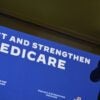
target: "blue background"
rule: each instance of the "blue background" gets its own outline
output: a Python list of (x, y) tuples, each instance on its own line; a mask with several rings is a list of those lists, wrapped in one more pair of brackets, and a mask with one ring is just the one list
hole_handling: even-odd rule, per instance
[[(66, 66), (66, 71), (60, 70), (56, 68), (51, 67), (43, 64), (34, 62), (34, 63), (26, 59), (23, 59), (19, 57), (15, 57), (8, 54), (0, 53), (0, 80), (6, 80), (7, 82), (6, 86), (4, 86), (0, 85), (0, 100), (54, 100), (56, 99), (48, 97), (43, 94), (38, 92), (38, 88), (39, 89), (61, 95), (66, 96), (66, 99), (58, 98), (57, 100), (73, 100), (78, 97), (78, 96), (82, 98), (82, 100), (97, 100), (97, 96), (100, 88), (100, 83), (95, 83), (91, 82), (90, 77), (90, 75), (91, 71), (97, 67), (97, 64), (100, 59), (100, 56), (96, 55), (80, 50), (60, 44), (50, 41), (33, 36), (29, 35), (25, 33), (21, 32), (8, 28), (1, 26), (0, 27), (0, 32), (3, 32), (8, 34), (8, 38), (13, 35), (14, 36), (26, 39), (32, 42), (35, 42), (52, 47), (63, 50), (64, 51), (71, 52), (79, 55), (84, 56), (88, 58), (91, 58), (91, 64), (89, 65), (78, 62), (76, 62), (72, 60), (67, 59), (65, 60), (69, 63)], [(2, 42), (3, 42), (20, 47), (21, 48), (25, 48), (28, 50), (32, 50), (31, 47), (27, 47), (17, 44), (12, 43), (7, 40), (2, 40), (0, 37), (0, 46)], [(52, 55), (52, 54), (47, 53), (42, 51), (39, 51), (39, 53), (44, 53), (47, 55), (53, 56)], [(55, 57), (64, 59), (63, 57), (59, 57), (55, 55), (53, 55)]]

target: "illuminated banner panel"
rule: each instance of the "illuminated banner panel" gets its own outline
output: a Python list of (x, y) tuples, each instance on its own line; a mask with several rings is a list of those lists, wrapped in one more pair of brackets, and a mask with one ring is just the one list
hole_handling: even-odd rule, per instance
[(97, 96), (100, 88), (99, 83), (93, 83), (90, 79), (90, 74), (97, 66), (99, 59), (100, 61), (100, 56), (96, 55), (86, 52), (64, 45), (60, 44), (40, 38), (26, 34), (26, 33), (21, 32), (8, 28), (1, 26), (0, 27), (0, 100), (97, 100)]

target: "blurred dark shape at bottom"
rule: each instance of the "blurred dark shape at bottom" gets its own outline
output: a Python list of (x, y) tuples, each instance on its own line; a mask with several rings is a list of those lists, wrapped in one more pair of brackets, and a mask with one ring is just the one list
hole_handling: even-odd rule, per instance
[[(97, 69), (95, 69), (91, 72), (90, 77), (91, 81), (96, 82), (100, 81), (100, 60), (96, 68)], [(100, 100), (100, 91), (98, 95), (98, 100)]]

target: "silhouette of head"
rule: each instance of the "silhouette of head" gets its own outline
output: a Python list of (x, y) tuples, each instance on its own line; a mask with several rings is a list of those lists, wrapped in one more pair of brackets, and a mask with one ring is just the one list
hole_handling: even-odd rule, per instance
[(96, 69), (95, 69), (91, 72), (90, 77), (91, 81), (96, 82), (100, 81), (100, 61), (99, 61), (97, 66)]

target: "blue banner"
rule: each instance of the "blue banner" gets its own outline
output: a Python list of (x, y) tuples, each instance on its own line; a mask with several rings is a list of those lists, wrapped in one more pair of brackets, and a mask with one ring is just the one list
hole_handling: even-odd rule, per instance
[(0, 26), (0, 100), (97, 100), (97, 96), (100, 88), (100, 83), (93, 83), (90, 79), (90, 75), (93, 69), (94, 70), (97, 66), (99, 59), (100, 61), (100, 56), (90, 53), (74, 48), (61, 44), (56, 43), (51, 41), (27, 34), (27, 33), (17, 31), (6, 27)]

